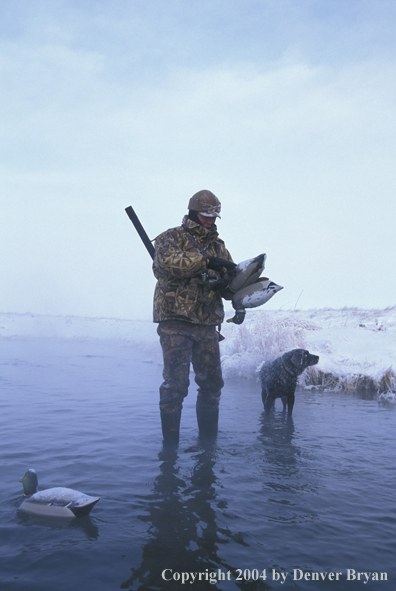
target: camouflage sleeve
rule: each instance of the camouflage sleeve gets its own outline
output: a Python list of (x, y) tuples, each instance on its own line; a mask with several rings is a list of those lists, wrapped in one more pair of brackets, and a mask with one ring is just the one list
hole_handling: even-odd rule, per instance
[(224, 258), (229, 261), (234, 262), (231, 255), (230, 254), (228, 250), (224, 247), (225, 253), (225, 254)]
[(208, 258), (201, 254), (198, 248), (193, 250), (183, 250), (183, 237), (181, 232), (174, 230), (165, 232), (157, 237), (155, 244), (155, 252), (154, 265), (158, 267), (162, 272), (173, 277), (194, 277), (207, 270), (206, 261)]
[(234, 262), (231, 255), (227, 249), (224, 242), (223, 241), (219, 239), (217, 242), (218, 246), (218, 252), (217, 256), (231, 262)]

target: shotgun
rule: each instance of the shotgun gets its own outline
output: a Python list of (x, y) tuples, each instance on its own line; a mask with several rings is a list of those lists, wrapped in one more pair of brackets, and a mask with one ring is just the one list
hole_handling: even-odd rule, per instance
[(155, 251), (154, 247), (143, 227), (135, 212), (131, 206), (128, 206), (125, 210), (128, 216), (132, 222), (141, 239), (152, 259), (154, 259), (154, 255)]

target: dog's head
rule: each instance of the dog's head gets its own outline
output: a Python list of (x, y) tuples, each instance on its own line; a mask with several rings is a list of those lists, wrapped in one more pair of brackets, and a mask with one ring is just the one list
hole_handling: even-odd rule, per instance
[(286, 353), (281, 357), (287, 369), (295, 375), (299, 375), (309, 366), (316, 365), (319, 360), (319, 356), (311, 354), (307, 350), (301, 349), (296, 349)]

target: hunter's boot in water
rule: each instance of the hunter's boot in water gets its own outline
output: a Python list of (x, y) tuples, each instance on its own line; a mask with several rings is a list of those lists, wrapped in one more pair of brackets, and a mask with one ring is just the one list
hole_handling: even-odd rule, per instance
[(179, 442), (179, 435), (181, 415), (181, 410), (172, 412), (165, 412), (161, 410), (161, 422), (163, 438), (164, 443), (177, 445)]
[(219, 410), (218, 406), (216, 407), (202, 407), (197, 404), (196, 409), (197, 419), (200, 436), (213, 438), (217, 436), (218, 428)]

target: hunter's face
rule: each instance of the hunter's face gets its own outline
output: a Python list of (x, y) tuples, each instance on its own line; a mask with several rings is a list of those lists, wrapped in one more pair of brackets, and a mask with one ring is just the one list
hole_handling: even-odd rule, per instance
[(201, 224), (206, 228), (211, 228), (215, 222), (216, 218), (217, 217), (210, 217), (202, 216), (202, 215), (198, 213), (198, 218)]

